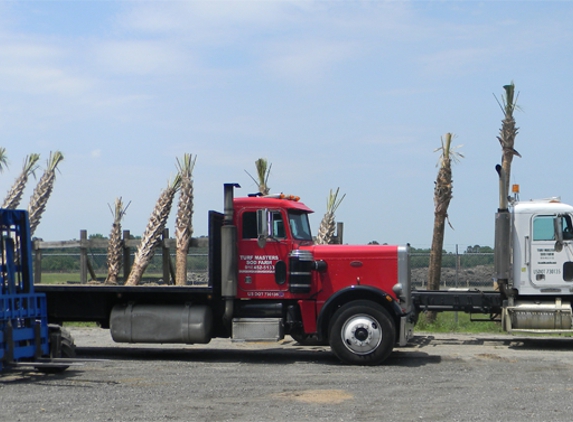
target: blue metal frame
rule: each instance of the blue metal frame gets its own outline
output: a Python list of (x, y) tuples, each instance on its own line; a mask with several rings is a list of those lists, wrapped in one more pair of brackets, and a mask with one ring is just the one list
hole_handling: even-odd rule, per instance
[(34, 292), (31, 245), (28, 212), (21, 210), (14, 210), (0, 209), (0, 370), (11, 363), (23, 360), (32, 360), (49, 354), (49, 333), (47, 317), (47, 302), (44, 294)]

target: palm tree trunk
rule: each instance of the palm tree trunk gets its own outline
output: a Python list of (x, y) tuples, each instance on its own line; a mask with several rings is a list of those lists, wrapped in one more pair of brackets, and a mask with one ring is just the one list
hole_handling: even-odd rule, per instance
[(122, 256), (121, 232), (121, 228), (120, 224), (115, 224), (114, 222), (110, 236), (107, 254), (107, 261), (108, 273), (104, 284), (117, 284), (118, 280), (118, 276), (121, 268)]
[(187, 257), (193, 232), (192, 215), (193, 217), (193, 187), (192, 172), (197, 158), (193, 159), (191, 154), (184, 154), (182, 161), (178, 161), (179, 174), (181, 179), (180, 190), (180, 194), (176, 224), (176, 264), (175, 285), (187, 285)]
[(47, 167), (39, 181), (33, 193), (28, 206), (30, 226), (30, 236), (32, 236), (40, 222), (40, 220), (52, 191), (56, 176), (56, 170), (58, 165), (64, 158), (62, 152), (56, 151), (48, 157)]
[(502, 148), (502, 167), (506, 176), (506, 182), (505, 191), (510, 192), (509, 188), (511, 183), (510, 178), (512, 162), (514, 156), (522, 157), (514, 148), (515, 139), (518, 132), (513, 114), (517, 106), (517, 95), (515, 95), (515, 87), (512, 81), (512, 83), (503, 87), (505, 91), (505, 95), (499, 104), (504, 114), (504, 120), (502, 120), (502, 125), (498, 139)]
[(162, 234), (171, 209), (173, 198), (179, 187), (180, 181), (179, 175), (177, 175), (175, 181), (167, 188), (162, 193), (157, 201), (137, 251), (131, 271), (125, 285), (137, 285), (141, 280), (143, 274), (155, 253), (155, 249), (161, 240)]
[(445, 216), (441, 215), (435, 215), (431, 250), (430, 253), (430, 259), (428, 275), (428, 290), (439, 290), (440, 286), (441, 273), (444, 237), (445, 229)]
[(6, 209), (16, 209), (19, 205), (25, 188), (30, 174), (33, 174), (37, 168), (36, 164), (40, 157), (40, 154), (31, 154), (25, 158), (22, 171), (7, 194), (2, 207)]
[[(461, 156), (459, 153), (454, 153), (451, 147), (451, 141), (453, 137), (451, 133), (447, 133), (442, 140), (442, 147), (438, 149), (442, 151), (442, 155), (440, 159), (440, 167), (435, 184), (434, 195), (434, 203), (435, 207), (434, 216), (434, 225), (430, 257), (428, 277), (428, 290), (439, 290), (441, 274), (443, 245), (444, 241), (445, 223), (448, 217), (448, 210), (452, 195), (452, 178), (451, 165), (452, 159), (456, 159), (456, 155)], [(426, 313), (427, 322), (433, 322), (436, 318), (436, 312), (430, 311)]]
[(124, 207), (121, 196), (115, 199), (115, 206), (112, 212), (114, 220), (110, 234), (107, 253), (107, 260), (108, 274), (104, 284), (117, 284), (118, 280), (118, 276), (122, 265), (123, 255), (123, 246), (121, 228), (121, 221), (130, 203)]

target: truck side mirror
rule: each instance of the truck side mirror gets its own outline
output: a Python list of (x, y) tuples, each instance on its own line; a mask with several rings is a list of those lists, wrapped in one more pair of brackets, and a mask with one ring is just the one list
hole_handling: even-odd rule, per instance
[(556, 240), (554, 248), (556, 252), (561, 252), (563, 248), (563, 232), (562, 219), (562, 215), (558, 215), (553, 219), (554, 225), (554, 239)]
[(266, 244), (267, 238), (269, 235), (269, 213), (268, 209), (258, 209), (256, 214), (257, 220), (257, 233), (258, 245), (260, 248), (264, 248)]

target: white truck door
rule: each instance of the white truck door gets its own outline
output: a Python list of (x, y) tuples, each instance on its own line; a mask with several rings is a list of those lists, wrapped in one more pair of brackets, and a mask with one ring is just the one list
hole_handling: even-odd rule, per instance
[(532, 229), (530, 267), (530, 272), (529, 276), (531, 285), (543, 292), (551, 293), (550, 289), (573, 288), (573, 251), (572, 247), (573, 235), (573, 229), (570, 216), (562, 216), (562, 221), (564, 245), (561, 251), (557, 251), (555, 247), (556, 242), (554, 224), (555, 215), (535, 215), (532, 220)]

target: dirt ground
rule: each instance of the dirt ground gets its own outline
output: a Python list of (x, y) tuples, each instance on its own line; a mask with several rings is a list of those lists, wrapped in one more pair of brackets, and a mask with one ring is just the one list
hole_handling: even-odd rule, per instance
[(107, 330), (95, 328), (72, 328), (79, 358), (87, 359), (83, 366), (72, 368), (59, 375), (45, 375), (32, 371), (0, 374), (0, 421), (241, 421), (441, 421), (445, 420), (466, 421), (570, 421), (573, 408), (571, 397), (573, 390), (573, 340), (564, 338), (527, 338), (485, 335), (438, 335), (419, 333), (407, 347), (397, 348), (383, 365), (376, 367), (355, 367), (341, 364), (326, 346), (302, 347), (289, 337), (278, 343), (235, 343), (225, 339), (216, 339), (206, 345), (134, 345), (113, 343)]

